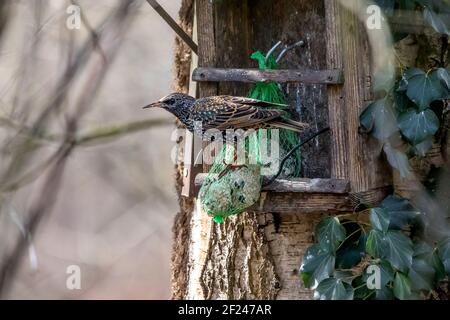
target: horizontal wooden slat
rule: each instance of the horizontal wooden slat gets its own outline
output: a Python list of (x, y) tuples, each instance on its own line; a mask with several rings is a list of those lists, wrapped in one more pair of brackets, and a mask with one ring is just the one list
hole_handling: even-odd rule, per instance
[[(330, 193), (339, 194), (348, 193), (350, 189), (349, 181), (342, 179), (318, 179), (296, 178), (291, 179), (279, 179), (275, 180), (272, 184), (263, 188), (263, 191), (281, 192), (302, 193)], [(202, 173), (195, 176), (195, 183), (196, 187), (200, 187), (203, 183), (205, 179), (208, 174)]]
[(261, 82), (267, 82), (272, 81), (280, 83), (293, 82), (324, 84), (340, 84), (344, 82), (342, 70), (270, 70), (248, 69), (231, 69), (198, 67), (193, 72), (192, 78), (194, 81), (211, 82), (244, 82), (248, 83)]
[(355, 206), (346, 194), (314, 193), (284, 193), (268, 192), (266, 193), (262, 193), (259, 203), (248, 209), (248, 211), (261, 212), (292, 213), (331, 213), (352, 212)]

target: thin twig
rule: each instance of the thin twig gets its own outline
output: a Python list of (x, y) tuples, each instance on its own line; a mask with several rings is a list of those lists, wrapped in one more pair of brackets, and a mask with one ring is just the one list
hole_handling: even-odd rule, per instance
[(326, 127), (314, 133), (310, 136), (307, 139), (291, 149), (282, 160), (279, 166), (279, 170), (278, 171), (269, 181), (264, 184), (264, 188), (265, 187), (273, 183), (278, 177), (282, 172), (285, 163), (293, 154), (295, 152), (305, 144), (311, 141), (315, 138), (321, 134), (326, 132), (330, 130), (330, 128)]

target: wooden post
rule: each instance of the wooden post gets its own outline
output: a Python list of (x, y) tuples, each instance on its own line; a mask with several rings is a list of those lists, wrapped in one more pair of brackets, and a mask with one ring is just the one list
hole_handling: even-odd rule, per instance
[(358, 16), (360, 1), (350, 0), (345, 3), (346, 8), (342, 7), (339, 0), (325, 0), (327, 29), (327, 62), (328, 68), (344, 68), (344, 86), (336, 86), (328, 88), (330, 126), (332, 130), (332, 178), (350, 179), (352, 193), (361, 193), (364, 202), (364, 196), (373, 200), (372, 192), (384, 198), (384, 193), (379, 194), (380, 189), (388, 190), (392, 180), (390, 171), (382, 159), (374, 144), (374, 141), (363, 135), (359, 134), (359, 116), (361, 111), (370, 101), (372, 97), (371, 88), (371, 61), (369, 44), (363, 22), (359, 20)]

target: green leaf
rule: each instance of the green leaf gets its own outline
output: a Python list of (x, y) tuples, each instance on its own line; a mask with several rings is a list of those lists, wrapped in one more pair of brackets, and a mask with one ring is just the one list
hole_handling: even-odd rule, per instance
[(333, 278), (340, 280), (346, 283), (351, 284), (352, 282), (357, 276), (355, 275), (350, 271), (343, 271), (335, 270), (334, 275), (333, 273)]
[(378, 100), (368, 105), (363, 111), (360, 116), (360, 122), (364, 129), (377, 139), (381, 141), (385, 141), (386, 140), (395, 133), (398, 132), (397, 121), (397, 115), (395, 111), (391, 100), (386, 98)]
[(366, 252), (370, 255), (375, 258), (381, 258), (385, 255), (386, 249), (386, 243), (384, 240), (384, 234), (381, 232), (377, 230), (371, 230), (368, 237), (366, 244)]
[(449, 237), (440, 241), (437, 246), (437, 250), (440, 258), (447, 274), (448, 275), (450, 275), (450, 237)]
[(394, 195), (390, 195), (383, 200), (380, 206), (388, 211), (390, 216), (390, 223), (389, 230), (404, 230), (410, 228), (418, 229), (422, 228), (423, 224), (423, 214), (412, 206), (408, 200)]
[[(416, 68), (408, 68), (404, 73), (402, 78), (406, 81), (406, 85), (407, 85), (409, 80), (414, 77), (419, 75), (423, 75), (424, 74), (423, 70)], [(406, 86), (405, 91), (407, 88)]]
[(440, 258), (438, 253), (437, 250), (434, 250), (431, 258), (431, 262), (433, 267), (435, 271), (435, 281), (439, 281), (443, 280), (446, 276), (446, 273), (444, 264), (442, 262), (441, 258)]
[(395, 276), (394, 283), (393, 292), (396, 298), (401, 299), (399, 300), (404, 300), (408, 299), (411, 295), (411, 282), (408, 278), (408, 277), (403, 274), (399, 272), (397, 272)]
[(388, 16), (392, 16), (394, 14), (395, 0), (375, 0), (375, 3), (381, 8), (382, 8), (384, 14)]
[(414, 243), (413, 248), (414, 252), (412, 265), (409, 271), (408, 276), (411, 280), (412, 286), (412, 290), (417, 291), (429, 291), (433, 289), (435, 281), (436, 273), (435, 269), (433, 265), (433, 256), (434, 250), (430, 245), (423, 241), (418, 241)]
[(323, 280), (329, 277), (333, 273), (335, 265), (335, 256), (328, 251), (324, 250), (317, 243), (308, 249), (303, 257), (302, 262), (300, 269), (300, 275), (306, 287), (310, 288), (314, 288), (319, 283)]
[(411, 281), (411, 286), (412, 290), (420, 291), (422, 290), (429, 291), (433, 289), (434, 285), (435, 274), (435, 270), (431, 264), (427, 260), (423, 259), (414, 258), (412, 264), (411, 268), (409, 271), (408, 276)]
[(379, 264), (377, 265), (380, 267), (381, 279), (381, 287), (383, 287), (385, 286), (394, 279), (395, 272), (390, 263), (386, 260), (381, 260)]
[(396, 91), (394, 93), (394, 98), (396, 110), (399, 112), (404, 112), (408, 110), (408, 109), (412, 109), (415, 108), (415, 105), (408, 97), (404, 92), (400, 92)]
[(433, 137), (430, 137), (428, 138), (422, 142), (414, 146), (413, 147), (415, 154), (421, 157), (425, 157), (429, 150), (432, 148), (433, 144)]
[(318, 286), (314, 294), (314, 298), (318, 300), (353, 300), (353, 288), (349, 284), (344, 282), (341, 280), (333, 278), (329, 278), (322, 281)]
[(370, 210), (370, 220), (373, 228), (374, 228), (382, 232), (386, 232), (388, 229), (390, 221), (388, 212), (382, 208), (374, 208)]
[(364, 251), (361, 251), (359, 247), (355, 244), (351, 244), (350, 246), (341, 248), (337, 251), (336, 258), (336, 268), (343, 269), (349, 269), (357, 265), (361, 260), (363, 255), (364, 255)]
[(384, 234), (380, 231), (376, 230), (371, 230), (366, 245), (366, 252), (373, 257), (385, 259), (396, 269), (406, 272), (410, 267), (412, 263), (413, 249), (411, 240), (400, 231), (389, 231)]
[(444, 90), (446, 93), (444, 96), (445, 99), (450, 99), (450, 73), (447, 69), (441, 68), (440, 68), (435, 71), (437, 76), (440, 80)]
[(363, 274), (363, 275), (356, 277), (352, 283), (352, 285), (355, 289), (354, 290), (354, 299), (356, 300), (369, 299), (374, 296), (375, 296), (375, 290), (372, 290), (368, 289), (367, 284), (367, 275)]
[(425, 6), (424, 13), (424, 17), (425, 21), (435, 29), (438, 33), (450, 35), (450, 7), (442, 0), (430, 0), (422, 2)]
[[(380, 286), (383, 287), (389, 284), (394, 278), (395, 272), (391, 265), (388, 261), (383, 259), (379, 259), (377, 263), (374, 264), (379, 267), (380, 271)], [(369, 275), (367, 268), (363, 279), (367, 282)]]
[(387, 287), (383, 287), (379, 290), (376, 290), (376, 300), (393, 300), (395, 297), (392, 289), (391, 289)]
[(449, 90), (450, 90), (450, 73), (447, 69), (443, 68), (440, 68), (436, 70), (436, 73), (438, 78), (445, 87)]
[(338, 218), (334, 217), (329, 217), (331, 218), (327, 218), (320, 222), (316, 229), (316, 236), (321, 247), (326, 250), (330, 251), (335, 251), (340, 243), (345, 239), (346, 235), (345, 229), (340, 223)]
[(385, 143), (383, 147), (383, 151), (385, 152), (387, 160), (392, 167), (398, 170), (402, 178), (406, 178), (410, 176), (412, 172), (410, 167), (409, 160), (405, 152), (403, 152), (403, 151), (393, 147), (390, 143)]
[(411, 0), (400, 0), (398, 1), (399, 5), (399, 8), (405, 10), (414, 10), (416, 6), (416, 5), (415, 1)]
[(429, 107), (430, 103), (436, 100), (442, 99), (444, 95), (440, 81), (435, 72), (428, 74), (421, 70), (417, 69), (415, 69), (409, 73), (414, 74), (408, 79), (407, 77), (408, 85), (407, 92), (407, 96), (418, 106), (421, 111)]
[(440, 123), (436, 115), (431, 109), (427, 109), (418, 113), (413, 109), (411, 109), (406, 112), (400, 115), (399, 120), (399, 126), (403, 135), (414, 145), (420, 144), (431, 137), (436, 133), (439, 128)]

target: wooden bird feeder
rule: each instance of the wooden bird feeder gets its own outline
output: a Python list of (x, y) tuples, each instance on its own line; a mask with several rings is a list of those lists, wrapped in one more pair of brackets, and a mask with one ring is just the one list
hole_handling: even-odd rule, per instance
[[(350, 10), (342, 8), (338, 0), (325, 0), (321, 6), (316, 6), (313, 1), (298, 0), (286, 1), (232, 1), (232, 6), (226, 1), (214, 3), (200, 0), (196, 2), (195, 16), (196, 26), (194, 30), (198, 43), (198, 66), (192, 70), (192, 81), (198, 82), (197, 93), (199, 97), (225, 94), (246, 96), (252, 83), (260, 81), (274, 81), (284, 84), (289, 104), (299, 113), (299, 119), (317, 128), (329, 126), (331, 134), (323, 135), (302, 150), (302, 166), (304, 178), (285, 180), (280, 179), (264, 190), (260, 202), (250, 211), (273, 212), (329, 212), (334, 213), (353, 210), (359, 204), (375, 205), (392, 192), (391, 172), (372, 141), (365, 135), (359, 133), (359, 115), (363, 107), (373, 100), (372, 87), (371, 52), (364, 24)], [(259, 71), (249, 57), (256, 50), (266, 51), (278, 40), (288, 43), (293, 43), (305, 38), (306, 46), (288, 53), (282, 64), (283, 70)], [(186, 168), (182, 195), (194, 196), (211, 166), (190, 166)], [(188, 153), (193, 163), (196, 154), (192, 135), (188, 141)], [(310, 13), (310, 21), (296, 19), (300, 11)], [(406, 26), (401, 20), (397, 25), (400, 30)]]

